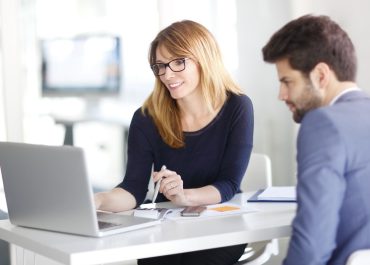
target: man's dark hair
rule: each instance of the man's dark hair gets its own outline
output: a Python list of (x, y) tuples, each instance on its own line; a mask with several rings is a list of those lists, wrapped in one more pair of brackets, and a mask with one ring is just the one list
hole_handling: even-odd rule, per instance
[(321, 16), (305, 15), (288, 23), (273, 35), (267, 44), (262, 49), (264, 62), (274, 63), (281, 59), (287, 59), (293, 69), (301, 71), (306, 77), (318, 63), (323, 62), (329, 65), (336, 75), (339, 81), (355, 81), (357, 66), (357, 62), (354, 47), (346, 32), (336, 23), (327, 16)]

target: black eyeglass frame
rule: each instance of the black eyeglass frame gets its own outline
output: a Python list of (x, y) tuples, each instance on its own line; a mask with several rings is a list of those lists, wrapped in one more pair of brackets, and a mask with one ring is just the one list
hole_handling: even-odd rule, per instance
[[(185, 61), (191, 58), (184, 57), (182, 58), (176, 58), (172, 60), (167, 63), (157, 63), (153, 64), (150, 66), (152, 70), (154, 75), (157, 76), (162, 76), (166, 73), (166, 69), (167, 67), (171, 69), (171, 71), (176, 72), (180, 72), (185, 70), (186, 66)], [(170, 64), (175, 61), (182, 61), (183, 67), (183, 69), (179, 70), (173, 70), (170, 65)], [(156, 65), (159, 70), (158, 64), (159, 65), (163, 65), (164, 72), (161, 74), (159, 74), (155, 73), (160, 71), (158, 70), (157, 72), (155, 69)]]

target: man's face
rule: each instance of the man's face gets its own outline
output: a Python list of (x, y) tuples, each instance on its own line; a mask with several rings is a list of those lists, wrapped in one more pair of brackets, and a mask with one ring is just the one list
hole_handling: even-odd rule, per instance
[(285, 102), (293, 114), (293, 118), (295, 122), (300, 123), (306, 113), (311, 110), (322, 106), (323, 102), (323, 96), (319, 89), (313, 84), (309, 78), (304, 77), (302, 73), (299, 71), (292, 69), (287, 59), (283, 59), (276, 62), (276, 66), (280, 82), (281, 82), (279, 94), (279, 99)]

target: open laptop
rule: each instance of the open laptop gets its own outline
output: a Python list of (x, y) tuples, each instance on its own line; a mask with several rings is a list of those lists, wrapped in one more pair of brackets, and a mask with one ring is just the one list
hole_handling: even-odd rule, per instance
[[(0, 142), (0, 164), (9, 217), (11, 223), (16, 225), (47, 230), (90, 236), (99, 237), (142, 228), (158, 224), (159, 220), (137, 217), (132, 215), (106, 214), (97, 213), (95, 207), (92, 188), (86, 170), (83, 150), (77, 147), (65, 146), (55, 146), (35, 145), (22, 143)], [(102, 216), (98, 223), (98, 216)]]

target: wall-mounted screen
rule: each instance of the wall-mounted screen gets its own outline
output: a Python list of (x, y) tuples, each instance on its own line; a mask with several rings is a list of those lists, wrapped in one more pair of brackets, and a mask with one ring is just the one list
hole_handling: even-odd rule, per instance
[(120, 40), (117, 36), (103, 35), (91, 35), (87, 36), (81, 36), (73, 38), (64, 38), (41, 40), (42, 72), (42, 96), (87, 96), (94, 95), (98, 96), (113, 95), (119, 94), (121, 86), (121, 47)]

